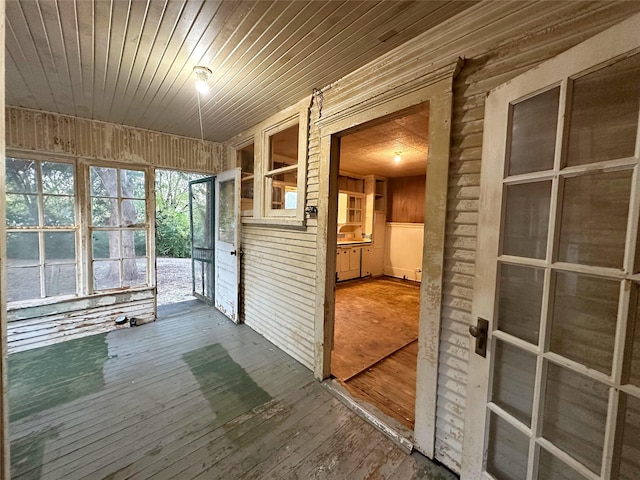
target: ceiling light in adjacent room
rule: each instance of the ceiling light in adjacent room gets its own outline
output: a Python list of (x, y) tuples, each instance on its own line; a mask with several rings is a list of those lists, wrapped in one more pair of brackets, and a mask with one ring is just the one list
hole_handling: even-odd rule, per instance
[(208, 92), (209, 88), (208, 81), (212, 74), (212, 72), (209, 68), (202, 66), (195, 66), (193, 70), (196, 76), (196, 88), (200, 94), (204, 94)]

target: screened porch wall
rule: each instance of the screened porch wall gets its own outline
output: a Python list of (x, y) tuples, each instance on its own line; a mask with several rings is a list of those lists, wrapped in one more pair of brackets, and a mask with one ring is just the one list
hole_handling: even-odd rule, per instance
[[(28, 159), (31, 155), (40, 159), (79, 159), (87, 161), (117, 162), (118, 166), (131, 165), (207, 173), (214, 173), (222, 170), (221, 144), (114, 124), (14, 107), (6, 107), (6, 135), (7, 155)], [(58, 301), (51, 299), (41, 302), (30, 302), (14, 308), (9, 304), (8, 315), (8, 351), (11, 353), (115, 329), (114, 319), (120, 316), (135, 317), (139, 324), (155, 320), (156, 313), (155, 280), (152, 267), (148, 287), (84, 296)], [(155, 254), (150, 250), (149, 259), (151, 265), (155, 264)], [(153, 213), (151, 207), (147, 215), (153, 226)]]

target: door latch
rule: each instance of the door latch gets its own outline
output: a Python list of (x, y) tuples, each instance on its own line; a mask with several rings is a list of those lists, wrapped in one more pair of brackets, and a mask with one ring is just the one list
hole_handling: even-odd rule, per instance
[(475, 353), (483, 357), (486, 357), (487, 344), (488, 336), (489, 325), (489, 321), (478, 317), (477, 321), (477, 325), (471, 325), (469, 328), (469, 333), (476, 339), (475, 344)]

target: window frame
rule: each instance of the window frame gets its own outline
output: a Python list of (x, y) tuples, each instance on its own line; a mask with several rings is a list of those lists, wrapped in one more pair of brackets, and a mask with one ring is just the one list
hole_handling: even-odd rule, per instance
[[(5, 158), (33, 162), (36, 166), (36, 191), (28, 194), (36, 195), (38, 208), (38, 225), (10, 226), (5, 216), (4, 229), (5, 242), (11, 233), (36, 233), (38, 237), (38, 255), (37, 266), (39, 270), (39, 287), (40, 293), (38, 297), (20, 300), (7, 301), (7, 308), (14, 309), (33, 305), (48, 304), (78, 298), (82, 293), (82, 261), (80, 236), (81, 228), (81, 215), (79, 199), (79, 184), (82, 179), (76, 159), (60, 158), (54, 155), (43, 155), (7, 150)], [(42, 167), (43, 163), (57, 163), (71, 166), (73, 170), (73, 195), (53, 194), (44, 193), (42, 181)], [(45, 196), (72, 196), (74, 210), (73, 214), (74, 224), (59, 227), (44, 225), (44, 200)], [(47, 296), (46, 279), (46, 265), (75, 265), (75, 293)], [(74, 242), (75, 260), (63, 260), (47, 262), (45, 248), (45, 236), (46, 232), (73, 232)], [(6, 269), (8, 278), (11, 270), (25, 267), (12, 267), (7, 264)], [(5, 182), (5, 214), (6, 212), (6, 195), (11, 193)], [(3, 173), (6, 183), (6, 172)]]
[[(247, 137), (243, 137), (240, 141), (232, 144), (228, 152), (229, 157), (235, 159), (232, 163), (241, 169), (241, 193), (242, 191), (242, 185), (245, 180), (251, 180), (253, 184), (253, 208), (244, 210), (242, 210), (242, 195), (240, 199), (241, 217), (256, 217), (256, 181), (259, 177), (256, 173), (257, 166), (256, 155), (256, 143), (255, 136), (253, 134)], [(253, 168), (254, 172), (243, 176), (245, 172), (242, 169), (241, 161), (238, 158), (238, 152), (253, 144), (253, 150), (254, 148), (253, 159)]]
[[(305, 215), (308, 155), (309, 113), (309, 107), (311, 96), (284, 110), (225, 142), (228, 146), (227, 155), (229, 168), (242, 166), (238, 164), (237, 151), (254, 142), (254, 202), (252, 215), (249, 211), (242, 211), (242, 222), (247, 224), (284, 226), (294, 228), (306, 228)], [(298, 162), (296, 167), (286, 167), (272, 171), (268, 171), (269, 161), (270, 137), (298, 123)], [(267, 185), (270, 176), (297, 168), (297, 179), (296, 184), (297, 194), (296, 209), (274, 209), (270, 208), (271, 195)]]
[[(154, 246), (151, 241), (152, 221), (150, 211), (151, 206), (150, 195), (150, 185), (155, 183), (155, 178), (150, 167), (143, 165), (129, 165), (113, 162), (99, 162), (91, 161), (84, 164), (85, 212), (83, 230), (85, 234), (84, 254), (86, 255), (86, 281), (84, 286), (89, 296), (151, 288), (155, 284), (151, 267), (151, 250)], [(118, 212), (120, 224), (116, 226), (106, 225), (93, 225), (92, 212), (92, 198), (117, 198), (98, 195), (94, 196), (91, 191), (91, 168), (111, 168), (117, 170)], [(117, 260), (113, 258), (107, 259), (94, 258), (93, 247), (93, 233), (99, 231), (118, 231), (120, 236), (120, 257), (117, 259), (119, 263), (119, 286), (115, 287), (96, 289), (94, 278), (94, 261)], [(122, 190), (120, 170), (144, 172), (144, 198), (122, 197)], [(123, 231), (133, 231), (135, 236), (135, 231), (144, 231), (146, 236), (145, 243), (145, 256), (124, 257), (123, 253), (122, 236)], [(143, 258), (147, 261), (145, 267), (147, 282), (133, 285), (123, 285), (123, 260), (135, 260)], [(144, 221), (126, 225), (122, 224), (120, 210), (123, 200), (143, 200), (145, 204), (145, 214)]]

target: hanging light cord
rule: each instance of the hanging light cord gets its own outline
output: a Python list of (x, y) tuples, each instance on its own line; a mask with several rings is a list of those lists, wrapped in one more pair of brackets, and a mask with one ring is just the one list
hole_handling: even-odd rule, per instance
[(201, 110), (200, 94), (198, 90), (197, 93), (197, 97), (198, 107), (199, 119), (201, 134), (201, 138), (202, 144), (204, 144), (203, 131), (202, 115)]

